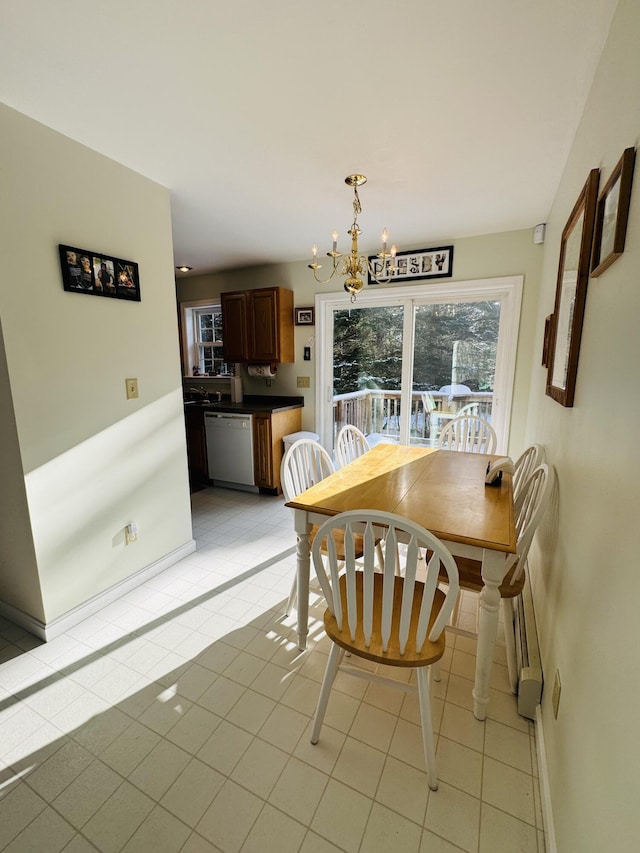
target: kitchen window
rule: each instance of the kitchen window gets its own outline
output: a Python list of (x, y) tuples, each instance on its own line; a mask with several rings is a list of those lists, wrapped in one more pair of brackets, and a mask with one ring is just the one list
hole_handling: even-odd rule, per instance
[(234, 374), (234, 366), (225, 361), (223, 355), (222, 322), (221, 304), (206, 300), (197, 302), (181, 303), (181, 326), (183, 367), (185, 376), (228, 376)]

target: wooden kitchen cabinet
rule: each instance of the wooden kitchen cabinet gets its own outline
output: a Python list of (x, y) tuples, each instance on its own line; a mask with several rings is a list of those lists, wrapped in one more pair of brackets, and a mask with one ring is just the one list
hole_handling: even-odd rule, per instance
[(221, 293), (224, 359), (228, 362), (268, 363), (294, 363), (294, 353), (293, 292), (282, 287), (272, 287), (246, 291)]
[(247, 330), (247, 305), (246, 292), (221, 293), (222, 320), (223, 350), (224, 359), (228, 363), (242, 362), (247, 360), (248, 353)]
[(281, 494), (280, 470), (283, 454), (283, 436), (301, 431), (301, 422), (302, 412), (301, 408), (296, 408), (279, 412), (254, 414), (253, 421), (254, 455), (254, 469), (256, 485), (261, 488)]
[(207, 450), (203, 408), (199, 406), (192, 406), (185, 409), (185, 417), (187, 452), (190, 487), (192, 491), (209, 484)]

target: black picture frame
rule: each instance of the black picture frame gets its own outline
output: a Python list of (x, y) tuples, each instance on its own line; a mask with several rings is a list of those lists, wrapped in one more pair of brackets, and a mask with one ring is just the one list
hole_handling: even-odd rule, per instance
[(609, 267), (624, 251), (636, 152), (635, 148), (631, 147), (625, 150), (599, 195), (596, 210), (593, 253), (591, 264), (591, 275), (596, 278)]
[(59, 252), (64, 291), (115, 299), (123, 299), (129, 301), (141, 301), (139, 270), (137, 263), (95, 251), (67, 245), (59, 244)]
[(599, 178), (599, 169), (592, 169), (581, 191), (562, 233), (554, 310), (549, 325), (549, 337), (546, 394), (564, 407), (572, 407), (574, 401), (578, 362), (586, 298)]
[[(408, 251), (396, 252), (395, 259), (387, 258), (383, 269), (382, 260), (376, 255), (369, 256), (368, 259), (375, 276), (368, 272), (368, 285), (409, 283), (420, 280), (450, 278), (453, 274), (453, 263), (454, 245), (449, 245)], [(396, 267), (390, 271), (390, 277), (388, 271), (391, 266)], [(383, 280), (376, 282), (376, 277)]]

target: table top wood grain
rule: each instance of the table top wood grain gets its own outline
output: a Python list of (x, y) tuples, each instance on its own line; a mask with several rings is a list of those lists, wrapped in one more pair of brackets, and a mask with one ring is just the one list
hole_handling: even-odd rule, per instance
[(516, 553), (516, 542), (511, 475), (504, 475), (500, 487), (485, 487), (484, 480), (488, 462), (500, 457), (391, 444), (378, 444), (365, 454), (287, 503), (292, 508), (329, 516), (346, 510), (365, 509), (395, 513), (417, 522), (443, 540), (508, 553)]

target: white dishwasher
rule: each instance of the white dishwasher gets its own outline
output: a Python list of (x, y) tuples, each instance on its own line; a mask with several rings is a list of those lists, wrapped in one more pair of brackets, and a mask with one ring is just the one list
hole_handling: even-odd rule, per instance
[(204, 413), (209, 475), (216, 485), (258, 492), (255, 485), (253, 443), (252, 415), (232, 413), (207, 411)]

